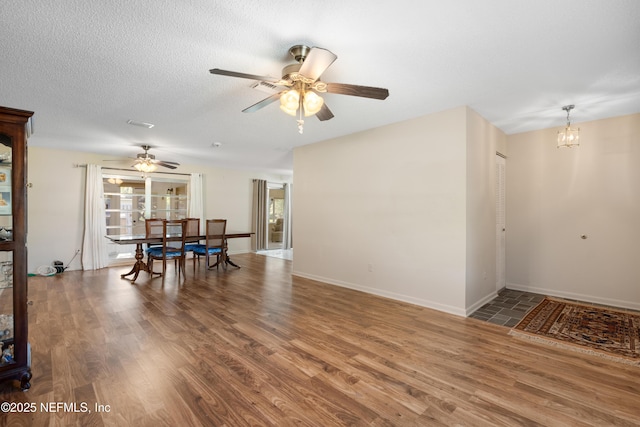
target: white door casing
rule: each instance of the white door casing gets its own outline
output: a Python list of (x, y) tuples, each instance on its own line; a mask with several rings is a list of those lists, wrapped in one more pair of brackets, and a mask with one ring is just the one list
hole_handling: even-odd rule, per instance
[(496, 290), (498, 291), (506, 287), (506, 243), (505, 239), (506, 231), (506, 166), (506, 158), (497, 153), (496, 158)]

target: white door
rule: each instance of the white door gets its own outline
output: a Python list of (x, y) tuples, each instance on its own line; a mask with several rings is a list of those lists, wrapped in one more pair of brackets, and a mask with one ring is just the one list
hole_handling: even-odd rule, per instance
[(496, 290), (498, 291), (506, 287), (506, 244), (505, 240), (506, 226), (505, 183), (506, 159), (500, 155), (496, 155)]

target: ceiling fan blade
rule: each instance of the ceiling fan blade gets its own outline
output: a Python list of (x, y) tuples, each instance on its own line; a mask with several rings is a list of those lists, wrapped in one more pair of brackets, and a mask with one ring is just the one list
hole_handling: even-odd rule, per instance
[(333, 113), (331, 111), (327, 106), (325, 102), (318, 113), (316, 113), (316, 117), (321, 121), (324, 121), (329, 120), (334, 117)]
[(211, 75), (212, 74), (222, 75), (226, 76), (242, 78), (254, 80), (262, 80), (270, 82), (278, 82), (280, 79), (275, 78), (267, 76), (262, 76), (250, 74), (231, 71), (215, 68), (210, 70)]
[(158, 160), (152, 159), (151, 162), (157, 164), (163, 163), (168, 164), (179, 166), (180, 164), (176, 162), (162, 160)]
[(154, 164), (158, 165), (162, 163), (169, 165), (180, 166), (180, 163), (174, 162), (170, 162), (166, 160), (151, 160), (151, 163), (156, 163)]
[(260, 109), (272, 103), (280, 98), (281, 93), (276, 93), (250, 106), (243, 110), (241, 111), (246, 113), (258, 111)]
[(299, 71), (300, 74), (314, 81), (318, 79), (322, 74), (337, 58), (337, 56), (328, 50), (323, 48), (313, 47), (310, 51), (303, 63)]
[(331, 93), (363, 97), (383, 100), (388, 97), (389, 93), (388, 89), (382, 88), (336, 83), (327, 83), (326, 93)]
[(171, 169), (176, 169), (179, 164), (174, 162), (155, 161), (154, 164)]

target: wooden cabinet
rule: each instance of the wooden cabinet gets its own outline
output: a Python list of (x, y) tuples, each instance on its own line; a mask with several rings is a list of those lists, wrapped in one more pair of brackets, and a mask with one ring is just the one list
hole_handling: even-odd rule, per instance
[(30, 387), (31, 374), (30, 363), (30, 349), (28, 341), (27, 294), (27, 201), (26, 192), (27, 188), (26, 171), (27, 145), (27, 129), (30, 128), (32, 112), (0, 107), (0, 337), (2, 352), (0, 356), (0, 381), (16, 380), (24, 391)]

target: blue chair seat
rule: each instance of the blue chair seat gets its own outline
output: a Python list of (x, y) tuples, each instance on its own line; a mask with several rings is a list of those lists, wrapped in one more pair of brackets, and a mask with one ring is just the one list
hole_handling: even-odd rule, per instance
[[(162, 257), (163, 253), (163, 248), (161, 247), (153, 247), (147, 249), (147, 254), (153, 256)], [(183, 256), (181, 251), (168, 251), (166, 254), (166, 259), (170, 259)]]
[(200, 247), (204, 248), (206, 246), (202, 244), (186, 244), (185, 247), (185, 252), (190, 252), (195, 251), (196, 248)]
[[(192, 245), (195, 246), (193, 250), (194, 254), (202, 255), (206, 255), (207, 253), (206, 246), (204, 245)], [(220, 248), (209, 248), (209, 252), (208, 250), (209, 255), (219, 254), (222, 252)]]

